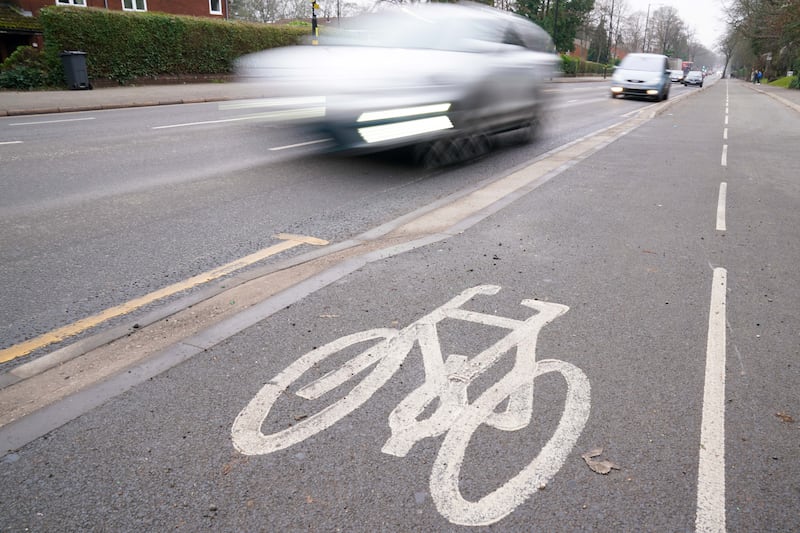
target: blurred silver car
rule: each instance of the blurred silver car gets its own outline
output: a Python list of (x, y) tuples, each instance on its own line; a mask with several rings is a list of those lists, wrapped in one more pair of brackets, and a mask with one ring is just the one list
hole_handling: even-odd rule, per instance
[(239, 80), (266, 84), (273, 98), (264, 101), (270, 118), (316, 130), (333, 139), (336, 149), (363, 152), (413, 146), (433, 165), (447, 164), (487, 151), (492, 134), (517, 129), (532, 139), (547, 105), (542, 83), (556, 75), (559, 60), (548, 33), (527, 19), (482, 5), (434, 3), (390, 7), (322, 28), (318, 46), (297, 46), (264, 51), (241, 58), (236, 66)]

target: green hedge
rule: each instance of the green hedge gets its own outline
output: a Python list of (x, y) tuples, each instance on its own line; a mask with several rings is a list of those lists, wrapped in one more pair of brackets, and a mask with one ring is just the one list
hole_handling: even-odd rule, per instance
[(587, 61), (577, 57), (565, 55), (562, 55), (562, 69), (565, 76), (600, 75), (604, 73), (610, 73), (613, 69), (613, 67), (599, 63)]
[(235, 59), (245, 54), (269, 48), (295, 44), (310, 32), (308, 28), (285, 25), (266, 25), (155, 13), (131, 13), (100, 9), (51, 6), (40, 10), (47, 58), (53, 72), (63, 76), (59, 55), (62, 50), (78, 50), (86, 52), (87, 69), (90, 79), (106, 79), (124, 83), (137, 78), (167, 76), (229, 74), (232, 70)]
[(44, 57), (37, 48), (30, 46), (19, 46), (0, 66), (0, 88), (20, 90), (29, 90), (39, 88), (48, 85), (49, 75), (49, 69)]

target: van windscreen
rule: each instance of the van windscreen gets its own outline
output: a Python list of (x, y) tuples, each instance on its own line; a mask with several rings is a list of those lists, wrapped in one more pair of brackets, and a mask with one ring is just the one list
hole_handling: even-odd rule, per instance
[(664, 69), (664, 62), (662, 57), (656, 56), (648, 56), (633, 54), (629, 54), (624, 59), (620, 66), (625, 69), (644, 71), (659, 71)]

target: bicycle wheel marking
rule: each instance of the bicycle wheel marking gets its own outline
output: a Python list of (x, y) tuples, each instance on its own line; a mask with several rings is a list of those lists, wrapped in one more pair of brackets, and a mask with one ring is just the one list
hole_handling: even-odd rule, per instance
[(475, 502), (466, 501), (461, 494), (459, 487), (460, 472), (467, 446), (473, 434), (508, 395), (507, 391), (526, 379), (510, 373), (483, 394), (468, 408), (463, 410), (461, 415), (448, 432), (440, 449), (431, 474), (430, 486), (432, 499), (440, 513), (454, 524), (473, 526), (490, 525), (510, 514), (549, 481), (559, 471), (580, 435), (589, 415), (590, 388), (588, 380), (581, 370), (571, 364), (557, 360), (544, 360), (537, 363), (534, 377), (551, 372), (559, 372), (565, 377), (568, 389), (564, 410), (555, 432), (535, 458), (515, 476), (497, 489)]
[[(530, 319), (518, 320), (461, 309), (462, 305), (478, 295), (494, 295), (500, 290), (500, 286), (484, 285), (468, 289), (400, 331), (393, 329), (375, 329), (344, 336), (302, 356), (264, 386), (235, 419), (231, 433), (234, 446), (245, 455), (267, 454), (287, 448), (326, 429), (361, 406), (396, 373), (415, 344), (420, 345), (426, 381), (398, 404), (389, 417), (391, 435), (381, 450), (385, 453), (403, 458), (420, 439), (445, 435), (431, 473), (430, 490), (436, 509), (453, 524), (472, 526), (492, 524), (509, 515), (558, 472), (580, 436), (590, 412), (590, 384), (584, 372), (569, 363), (553, 359), (535, 361), (536, 342), (541, 328), (568, 310), (565, 305), (524, 299), (521, 304), (537, 311)], [(513, 477), (501, 486), (475, 502), (464, 500), (459, 487), (459, 477), (467, 447), (474, 433), (483, 425), (503, 431), (515, 431), (527, 427), (532, 419), (535, 377), (554, 372), (561, 374), (566, 383), (566, 400), (555, 431), (539, 453)], [(345, 396), (289, 428), (270, 434), (263, 434), (262, 427), (275, 401), (311, 368), (337, 352), (366, 341), (368, 347), (338, 369), (319, 378), (294, 393), (303, 399), (316, 400), (372, 368)], [(446, 318), (510, 330), (508, 334), (480, 353), (471, 357), (454, 354), (443, 356), (436, 325)], [(470, 403), (467, 394), (468, 386), (501, 359), (508, 356), (514, 356), (513, 368)], [(421, 414), (438, 399), (434, 412), (420, 421)], [(504, 412), (494, 410), (507, 401)]]
[[(293, 363), (271, 381), (266, 384), (236, 418), (232, 428), (232, 441), (237, 450), (245, 455), (257, 455), (270, 453), (287, 448), (329, 427), (364, 403), (396, 372), (402, 359), (396, 363), (390, 356), (394, 350), (397, 331), (392, 329), (376, 329), (348, 335), (310, 352)], [(352, 372), (335, 372), (327, 375), (301, 390), (307, 398), (313, 398), (336, 387), (357, 373), (355, 367), (365, 368), (376, 363), (376, 368), (343, 399), (327, 407), (320, 412), (286, 429), (266, 436), (261, 428), (273, 404), (286, 389), (306, 371), (329, 355), (348, 346), (377, 338), (385, 338), (378, 345), (363, 352), (353, 360), (358, 364), (347, 366)]]

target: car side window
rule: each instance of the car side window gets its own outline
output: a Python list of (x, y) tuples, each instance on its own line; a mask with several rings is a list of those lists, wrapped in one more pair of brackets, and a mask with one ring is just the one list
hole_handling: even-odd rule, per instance
[(512, 45), (523, 47), (525, 47), (525, 44), (522, 39), (513, 27), (508, 27), (505, 32), (502, 43)]

